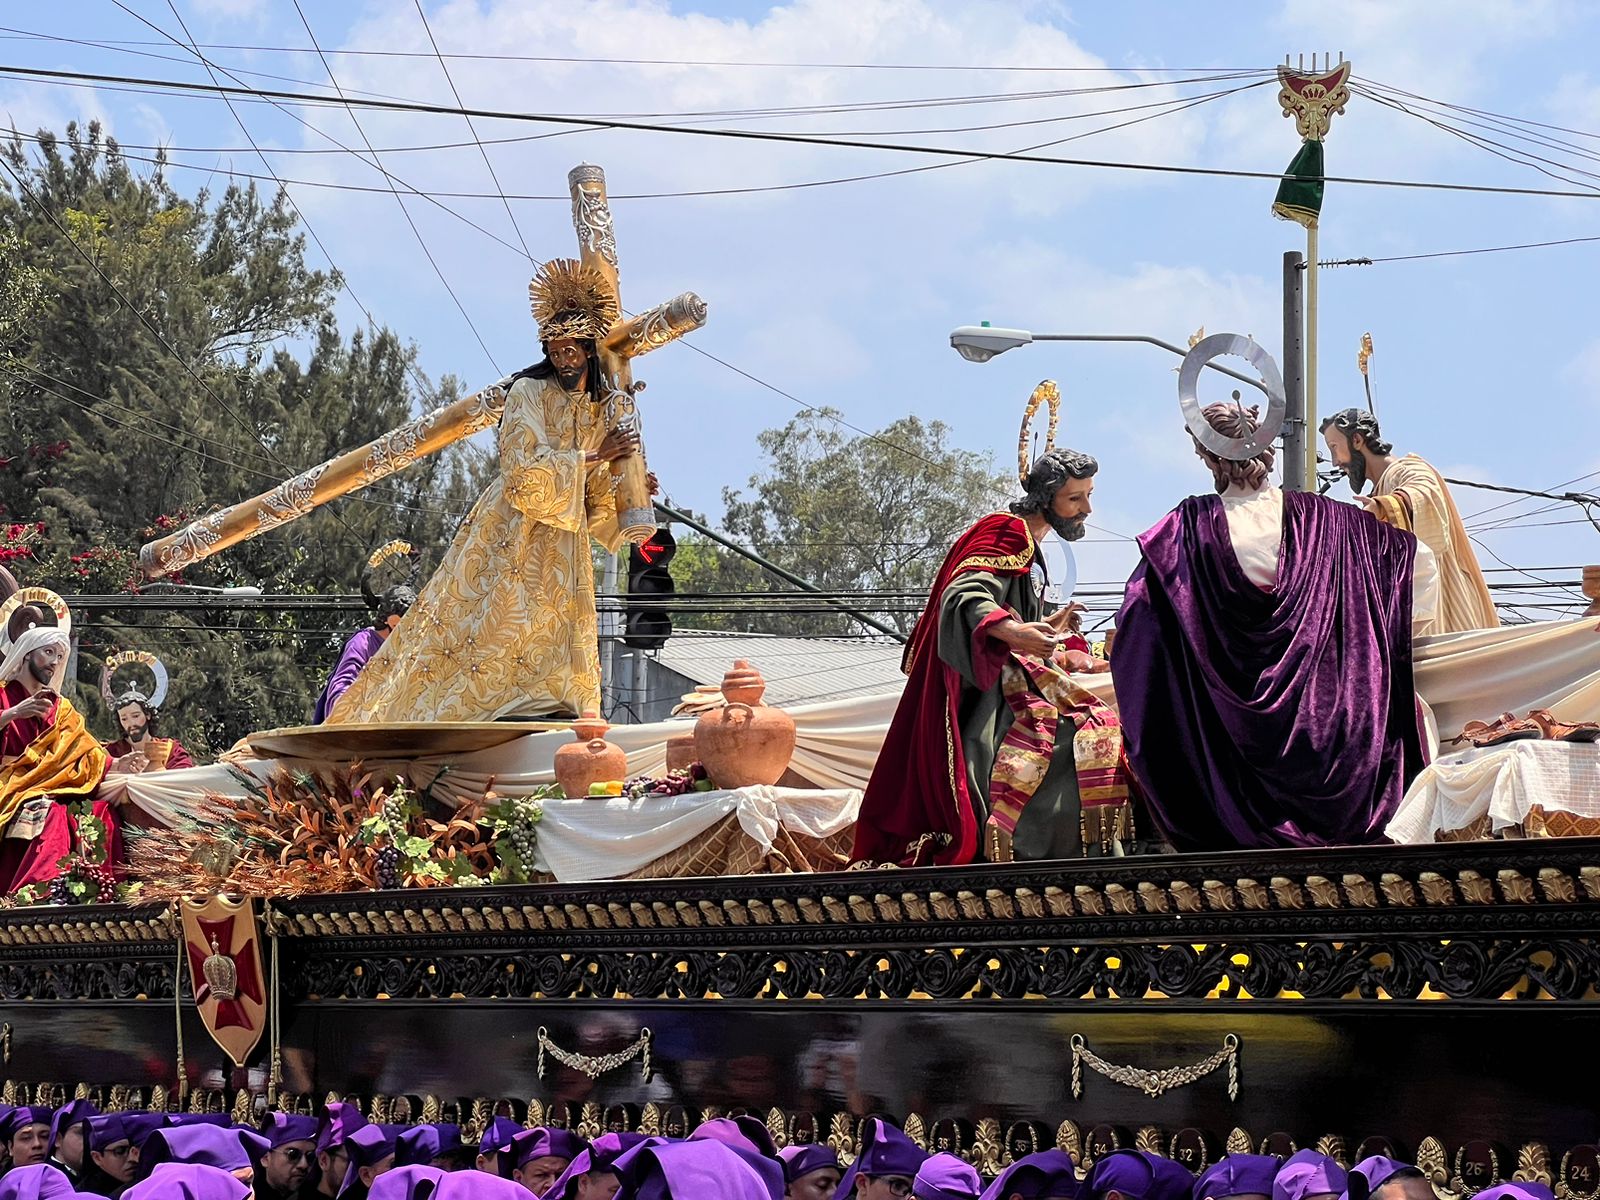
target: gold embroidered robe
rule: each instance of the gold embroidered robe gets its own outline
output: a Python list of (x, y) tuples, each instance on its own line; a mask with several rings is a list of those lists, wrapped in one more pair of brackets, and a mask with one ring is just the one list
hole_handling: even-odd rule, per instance
[(585, 465), (585, 452), (598, 449), (606, 433), (604, 406), (564, 392), (554, 379), (521, 378), (511, 388), (499, 432), (501, 474), (487, 486), (414, 605), (333, 708), (328, 723), (489, 720), (514, 715), (576, 714), (600, 707), (600, 685), (597, 621), (590, 539), (615, 552), (620, 543), (608, 464)]
[(1438, 613), (1430, 627), (1418, 629), (1417, 633), (1438, 634), (1499, 627), (1499, 618), (1460, 516), (1447, 486), (1434, 468), (1416, 455), (1407, 455), (1393, 462), (1375, 483), (1372, 495), (1377, 501), (1376, 516), (1387, 523), (1414, 533), (1435, 554), (1439, 584)]

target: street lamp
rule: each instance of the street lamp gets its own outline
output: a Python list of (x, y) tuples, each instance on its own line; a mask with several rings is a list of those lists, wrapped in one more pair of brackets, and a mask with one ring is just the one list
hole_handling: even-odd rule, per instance
[[(968, 361), (983, 363), (1008, 350), (1036, 342), (1080, 342), (1145, 343), (1164, 349), (1182, 358), (1188, 351), (1176, 345), (1148, 335), (1124, 334), (1043, 334), (1020, 329), (998, 328), (983, 324), (957, 327), (950, 335), (950, 345)], [(1206, 362), (1207, 367), (1246, 383), (1265, 393), (1267, 389), (1260, 381), (1214, 362)]]
[[(1039, 333), (1015, 328), (997, 328), (985, 323), (958, 327), (950, 335), (950, 345), (968, 361), (982, 363), (1008, 350), (1036, 342), (1144, 343), (1163, 349), (1181, 358), (1188, 356), (1184, 348), (1152, 336), (1139, 334), (1093, 334)], [(1284, 431), (1285, 451), (1283, 469), (1284, 487), (1289, 490), (1306, 490), (1304, 457), (1299, 448), (1305, 422), (1303, 398), (1291, 379), (1288, 400), (1288, 413)], [(1242, 382), (1266, 394), (1268, 390), (1260, 380), (1209, 360), (1203, 366)], [(1286, 277), (1290, 269), (1286, 262)], [(1286, 318), (1286, 330), (1291, 325)]]

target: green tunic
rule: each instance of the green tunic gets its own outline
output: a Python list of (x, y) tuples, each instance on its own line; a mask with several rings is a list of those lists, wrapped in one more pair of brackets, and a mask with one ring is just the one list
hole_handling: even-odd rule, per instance
[[(973, 630), (992, 613), (1005, 608), (1023, 622), (1039, 621), (1043, 608), (1028, 573), (1009, 577), (974, 570), (957, 577), (941, 594), (937, 649), (941, 660), (958, 672), (962, 680), (958, 711), (969, 793), (986, 820), (989, 809), (989, 785), (998, 749), (1013, 721), (1013, 713), (998, 682), (988, 690), (977, 687), (972, 656)], [(1056, 747), (1043, 781), (1023, 811), (1013, 836), (1013, 856), (1018, 860), (1077, 858), (1084, 854), (1081, 830), (1081, 809), (1073, 747), (1076, 726), (1068, 716), (1058, 726)], [(988, 835), (979, 835), (983, 854), (988, 855)]]

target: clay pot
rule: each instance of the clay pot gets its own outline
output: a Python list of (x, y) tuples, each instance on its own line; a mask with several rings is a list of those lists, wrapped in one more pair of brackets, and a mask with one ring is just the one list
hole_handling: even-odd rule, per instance
[(626, 752), (604, 740), (610, 726), (596, 714), (586, 713), (573, 725), (576, 741), (559, 747), (554, 754), (554, 772), (558, 783), (568, 798), (587, 798), (592, 784), (625, 779), (627, 772)]
[(722, 789), (775, 784), (785, 773), (797, 742), (794, 720), (781, 710), (759, 703), (767, 685), (761, 675), (747, 660), (737, 660), (723, 680), (722, 692), (727, 702), (724, 707), (701, 714), (694, 727), (695, 751), (713, 783)]
[(697, 760), (697, 755), (694, 730), (691, 728), (686, 732), (672, 736), (666, 741), (666, 767), (668, 771), (686, 769)]

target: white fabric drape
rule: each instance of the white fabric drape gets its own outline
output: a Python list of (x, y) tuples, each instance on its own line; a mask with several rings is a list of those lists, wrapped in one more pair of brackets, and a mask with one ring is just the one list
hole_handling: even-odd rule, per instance
[(1429, 766), (1418, 777), (1385, 831), (1394, 842), (1431, 844), (1438, 832), (1465, 829), (1487, 813), (1495, 832), (1522, 823), (1535, 806), (1585, 817), (1600, 817), (1600, 745), (1527, 740), (1499, 746), (1454, 753)]
[(771, 851), (780, 827), (811, 837), (826, 838), (854, 824), (862, 796), (858, 790), (810, 790), (753, 787), (666, 797), (546, 800), (535, 846), (535, 865), (564, 882), (622, 877), (695, 840), (729, 814), (735, 814), (742, 831), (766, 853)]
[[(1507, 709), (1522, 715), (1531, 708), (1548, 708), (1565, 721), (1600, 720), (1600, 633), (1593, 618), (1420, 638), (1415, 642), (1416, 688), (1435, 714), (1441, 739), (1453, 739), (1467, 720), (1491, 720)], [(797, 744), (791, 766), (795, 773), (816, 787), (840, 792), (865, 788), (900, 696), (897, 691), (787, 709), (796, 722)], [(563, 731), (529, 735), (494, 748), (460, 756), (440, 756), (413, 764), (413, 776), (424, 785), (447, 764), (434, 792), (463, 802), (478, 798), (489, 786), (502, 795), (525, 794), (553, 779), (553, 754), (572, 734)], [(129, 776), (129, 801), (168, 826), (206, 790), (239, 797), (245, 790), (227, 767), (214, 766)], [(688, 721), (614, 727), (607, 737), (627, 752), (630, 775), (659, 774), (664, 768), (666, 739), (693, 729)], [(1074, 681), (1115, 707), (1116, 701), (1110, 674), (1074, 676)], [(692, 837), (712, 823), (703, 812), (691, 820), (674, 809), (651, 806), (651, 811), (686, 823), (678, 827)], [(727, 803), (752, 822), (765, 800)], [(271, 775), (276, 762), (251, 762), (248, 769), (259, 779)], [(606, 804), (583, 800), (585, 815), (605, 810)], [(684, 812), (712, 807), (703, 801), (683, 806)]]

